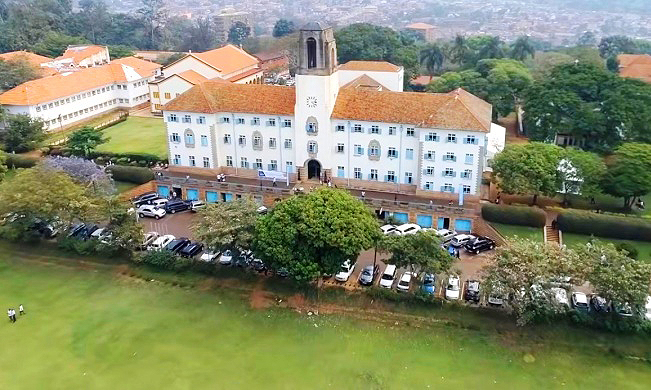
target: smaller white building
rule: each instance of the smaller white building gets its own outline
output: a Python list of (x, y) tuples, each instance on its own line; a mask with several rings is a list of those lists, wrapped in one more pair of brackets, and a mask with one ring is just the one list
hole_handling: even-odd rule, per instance
[(76, 67), (84, 67), (82, 68), (104, 65), (110, 62), (109, 50), (106, 46), (94, 45), (70, 45), (63, 54), (54, 61), (65, 61), (70, 63)]
[(337, 67), (340, 87), (346, 85), (364, 75), (371, 78), (385, 88), (382, 89), (397, 92), (402, 92), (404, 84), (404, 67), (395, 65), (388, 62), (380, 61), (351, 61)]

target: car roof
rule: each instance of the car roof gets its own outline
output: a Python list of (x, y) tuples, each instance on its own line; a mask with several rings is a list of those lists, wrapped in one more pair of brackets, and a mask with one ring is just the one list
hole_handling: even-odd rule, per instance
[(384, 273), (391, 273), (395, 272), (396, 266), (392, 264), (388, 264), (390, 265), (387, 265), (384, 271)]
[(397, 229), (402, 230), (410, 228), (419, 228), (420, 230), (420, 225), (415, 224), (411, 223), (407, 223), (398, 226)]
[(582, 303), (587, 303), (587, 297), (585, 293), (581, 292), (573, 292), (572, 294), (577, 302)]

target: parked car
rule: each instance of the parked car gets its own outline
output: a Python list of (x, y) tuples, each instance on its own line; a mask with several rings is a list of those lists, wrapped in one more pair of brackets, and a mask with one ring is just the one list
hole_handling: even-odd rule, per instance
[(263, 261), (260, 259), (255, 258), (251, 263), (252, 268), (256, 271), (259, 272), (264, 272), (268, 269), (267, 268)]
[(450, 241), (457, 234), (455, 231), (447, 229), (440, 229), (435, 231), (436, 235), (440, 237), (442, 239), (443, 243), (446, 243)]
[(160, 208), (164, 208), (165, 206), (169, 201), (169, 199), (165, 198), (160, 198), (152, 200), (150, 204), (153, 206)]
[(174, 199), (169, 201), (168, 201), (165, 206), (165, 211), (169, 213), (173, 214), (177, 212), (189, 210), (190, 208), (190, 203), (179, 199)]
[(595, 294), (591, 296), (590, 301), (590, 307), (596, 312), (604, 312), (602, 313), (610, 312), (610, 308), (606, 299), (602, 297)]
[(633, 311), (630, 304), (626, 302), (625, 303), (613, 302), (612, 305), (612, 310), (617, 314), (622, 317), (632, 317), (633, 315)]
[(424, 277), (423, 278), (421, 286), (421, 290), (425, 293), (431, 295), (435, 294), (435, 290), (436, 278), (434, 274), (429, 273), (425, 273)]
[(94, 231), (90, 236), (90, 238), (99, 240), (101, 243), (105, 244), (109, 244), (111, 240), (112, 236), (112, 233), (105, 228), (99, 228)]
[(73, 237), (79, 238), (85, 240), (91, 237), (92, 233), (96, 231), (98, 228), (98, 226), (93, 224), (84, 224), (83, 226)]
[(407, 292), (410, 290), (412, 278), (416, 278), (417, 275), (413, 272), (407, 271), (402, 274), (402, 275), (398, 283), (397, 282), (396, 290), (400, 292)]
[(450, 275), (449, 277), (447, 286), (445, 291), (445, 295), (446, 299), (453, 300), (458, 300), (460, 296), (460, 281), (458, 276), (454, 275)]
[(231, 265), (233, 261), (233, 254), (231, 250), (225, 250), (221, 255), (219, 258), (219, 263), (223, 265)]
[(144, 234), (143, 240), (137, 249), (141, 250), (145, 250), (151, 244), (160, 236), (157, 232), (148, 232)]
[(217, 250), (213, 249), (207, 249), (200, 257), (200, 261), (212, 262), (220, 256), (221, 252)]
[(257, 208), (257, 213), (261, 215), (264, 215), (268, 213), (268, 211), (267, 207), (263, 206), (261, 206)]
[(380, 281), (379, 286), (383, 288), (391, 288), (395, 279), (397, 268), (395, 265), (391, 264), (387, 265), (380, 279)]
[(243, 268), (248, 267), (252, 260), (253, 259), (249, 256), (250, 252), (241, 252), (237, 257), (235, 261), (235, 265)]
[(289, 276), (289, 271), (285, 268), (281, 268), (276, 271), (276, 275), (280, 276), (281, 277), (285, 278)]
[(138, 216), (141, 218), (147, 217), (151, 217), (156, 219), (160, 219), (166, 215), (165, 209), (160, 208), (156, 206), (150, 205), (140, 205), (137, 210)]
[(151, 204), (152, 201), (159, 198), (160, 197), (158, 193), (154, 192), (149, 192), (140, 195), (132, 199), (132, 201), (135, 207), (139, 207), (140, 205), (147, 204)]
[(47, 239), (53, 238), (58, 234), (61, 223), (56, 221), (47, 222), (37, 218), (32, 225), (32, 229), (39, 233), (42, 236)]
[(157, 238), (149, 245), (148, 250), (161, 250), (165, 248), (168, 244), (176, 238), (175, 236), (171, 235), (164, 235)]
[(506, 295), (503, 290), (502, 286), (500, 284), (497, 284), (493, 285), (490, 293), (488, 296), (487, 301), (489, 305), (496, 306), (501, 306), (504, 304), (504, 300)]
[(569, 306), (569, 302), (568, 297), (567, 290), (564, 289), (559, 287), (551, 287), (550, 290), (552, 298), (556, 304), (557, 304), (570, 307)]
[(395, 234), (396, 230), (396, 226), (394, 225), (388, 224), (380, 227), (381, 230), (383, 234), (387, 235), (391, 234)]
[(179, 253), (181, 256), (190, 258), (195, 256), (200, 253), (203, 249), (203, 244), (196, 242), (191, 242), (180, 250)]
[(375, 279), (379, 273), (379, 266), (376, 264), (375, 266), (371, 265), (364, 267), (360, 273), (358, 279), (359, 284), (366, 286), (372, 285)]
[(80, 224), (76, 224), (71, 227), (68, 232), (68, 237), (75, 237), (80, 234), (83, 229), (85, 229), (85, 224), (83, 223), (78, 223)]
[(347, 260), (341, 265), (340, 270), (335, 276), (335, 280), (341, 282), (345, 282), (349, 279), (355, 268), (356, 264), (356, 262), (352, 262), (351, 260)]
[(482, 236), (478, 236), (473, 239), (465, 243), (464, 247), (467, 252), (477, 254), (481, 252), (494, 249), (496, 245), (494, 241), (487, 237)]
[(588, 299), (585, 293), (579, 292), (573, 292), (571, 295), (571, 306), (578, 311), (588, 312), (589, 308)]
[(180, 238), (176, 238), (170, 242), (168, 244), (165, 248), (166, 250), (171, 251), (171, 252), (176, 254), (180, 252), (183, 248), (189, 244), (190, 244), (190, 240), (188, 238), (184, 237), (178, 237)]
[(644, 317), (648, 320), (651, 321), (651, 296), (647, 296), (644, 307), (643, 312)]
[(450, 244), (451, 245), (455, 247), (460, 247), (464, 245), (468, 242), (475, 238), (476, 237), (470, 234), (457, 234), (451, 239)]
[(202, 201), (198, 200), (194, 200), (196, 201), (192, 201), (190, 205), (190, 210), (193, 212), (197, 212), (201, 209), (206, 207), (206, 203)]
[(480, 282), (476, 280), (467, 280), (464, 292), (464, 299), (471, 302), (478, 303), (480, 302)]
[(421, 227), (417, 224), (407, 223), (396, 227), (396, 232), (400, 235), (405, 235), (414, 234), (420, 231)]

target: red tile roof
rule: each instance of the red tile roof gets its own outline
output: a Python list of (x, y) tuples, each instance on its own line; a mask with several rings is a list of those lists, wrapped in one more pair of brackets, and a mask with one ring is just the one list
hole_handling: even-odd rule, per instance
[(385, 61), (350, 61), (346, 63), (339, 66), (338, 70), (364, 71), (389, 72), (397, 72), (401, 70), (401, 67), (390, 63)]
[(234, 82), (259, 73), (262, 74), (263, 70), (259, 68), (255, 68), (248, 71), (238, 74), (227, 79), (227, 81)]
[(192, 84), (198, 84), (207, 80), (209, 80), (208, 79), (200, 74), (193, 70), (189, 70), (176, 74), (180, 77)]
[(72, 46), (67, 48), (63, 55), (56, 59), (62, 59), (71, 58), (75, 64), (79, 64), (83, 60), (94, 55), (99, 53), (106, 49), (106, 47), (97, 45), (89, 45), (85, 46)]
[(245, 51), (233, 45), (229, 44), (222, 47), (212, 50), (200, 53), (192, 53), (191, 55), (216, 68), (222, 72), (222, 74), (227, 75), (241, 69), (257, 65), (259, 60)]
[(116, 64), (123, 64), (131, 67), (135, 69), (141, 76), (146, 77), (150, 77), (154, 75), (156, 70), (161, 68), (163, 66), (154, 62), (141, 59), (133, 56), (129, 56), (118, 59), (112, 60), (111, 63)]
[(618, 56), (618, 59), (620, 67), (619, 73), (621, 77), (632, 78), (638, 79), (651, 84), (651, 55), (637, 55), (623, 54)]
[(34, 67), (39, 69), (40, 76), (45, 76), (57, 74), (57, 70), (53, 68), (45, 67), (41, 67), (41, 64), (47, 63), (53, 61), (53, 59), (33, 53), (25, 51), (14, 51), (0, 54), (0, 59), (11, 62), (16, 61), (23, 59)]

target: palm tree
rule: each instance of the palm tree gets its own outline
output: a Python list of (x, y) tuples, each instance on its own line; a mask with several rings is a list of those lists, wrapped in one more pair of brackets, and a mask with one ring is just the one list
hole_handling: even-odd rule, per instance
[(531, 44), (529, 36), (520, 36), (511, 46), (510, 57), (517, 60), (522, 61), (529, 55), (533, 58), (535, 54), (535, 50), (532, 44)]
[(503, 42), (499, 36), (493, 36), (488, 39), (486, 43), (479, 51), (479, 59), (504, 58)]
[(428, 71), (430, 75), (434, 75), (435, 70), (440, 70), (442, 67), (445, 59), (445, 55), (443, 51), (439, 45), (435, 44), (431, 44), (426, 47), (420, 51), (420, 63), (425, 66)]
[(464, 62), (466, 58), (469, 51), (469, 48), (466, 41), (465, 37), (459, 34), (457, 34), (449, 51), (450, 58), (451, 62), (460, 65)]

